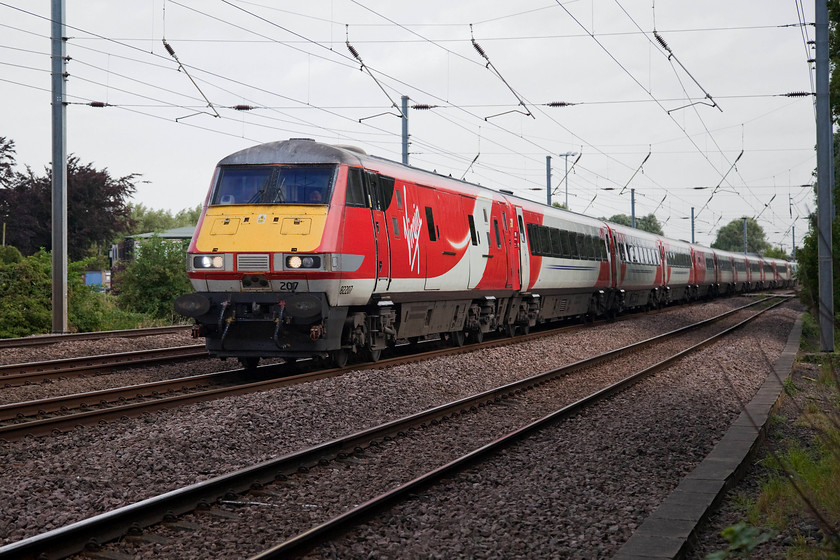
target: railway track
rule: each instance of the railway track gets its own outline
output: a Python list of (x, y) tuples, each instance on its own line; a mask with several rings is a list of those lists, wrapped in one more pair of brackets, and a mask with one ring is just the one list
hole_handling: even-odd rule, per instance
[[(347, 511), (307, 529), (256, 557), (263, 558), (287, 557), (373, 513), (436, 481), (442, 476), (455, 472), (543, 427), (618, 392), (741, 326), (759, 314), (734, 324), (734, 315), (747, 313), (751, 304), (693, 326), (684, 328), (494, 389), (332, 441), (233, 473), (158, 496), (0, 549), (0, 557), (35, 557), (43, 552), (48, 557), (58, 557), (77, 552), (92, 543), (100, 543), (125, 535), (129, 530), (154, 524), (168, 516), (194, 511), (197, 506), (218, 503), (210, 508), (222, 508), (225, 501), (240, 506), (259, 502), (240, 498), (238, 494), (291, 476), (337, 460), (353, 462), (364, 461), (368, 451), (398, 440), (415, 430), (426, 430), (447, 424), (467, 413), (484, 413), (497, 418), (510, 416), (511, 408), (531, 394), (556, 394), (552, 385), (590, 368), (598, 367), (614, 373), (614, 382), (590, 392), (589, 396), (575, 397), (543, 414), (539, 418), (505, 431), (503, 436), (492, 436), (483, 444), (363, 503), (346, 506)], [(657, 356), (649, 366), (629, 374), (618, 367), (623, 356), (630, 354), (637, 357), (652, 348), (657, 348)], [(691, 338), (680, 352), (670, 352), (662, 359), (663, 346), (673, 346), (676, 337)], [(273, 493), (271, 488), (257, 491), (258, 501)], [(526, 416), (534, 414), (534, 402), (525, 403)], [(729, 321), (726, 330), (711, 326), (717, 321)], [(705, 331), (713, 329), (723, 332), (712, 335)], [(577, 376), (568, 385), (580, 385)], [(472, 425), (472, 421), (457, 425)], [(135, 540), (143, 541), (142, 535)]]
[(0, 365), (0, 385), (11, 386), (39, 382), (44, 380), (62, 377), (85, 375), (118, 367), (127, 367), (172, 360), (201, 358), (209, 356), (203, 344), (137, 351), (36, 362)]
[[(513, 343), (511, 338), (499, 338), (468, 346), (439, 348), (338, 368), (319, 369), (295, 375), (286, 364), (263, 365), (255, 373), (235, 370), (198, 375), (24, 402), (0, 405), (0, 439), (10, 441), (27, 436), (38, 436), (71, 430), (75, 427), (140, 415), (144, 413), (236, 395), (265, 391), (281, 387), (314, 381), (362, 369), (383, 368), (460, 353), (471, 352), (479, 348), (490, 348)], [(165, 360), (202, 357), (207, 355), (202, 345), (27, 364), (0, 366), (0, 381), (20, 383), (108, 369), (117, 365), (133, 365)], [(582, 328), (576, 325), (519, 336), (514, 341), (520, 342), (557, 334), (558, 330)], [(4, 375), (4, 367), (10, 372)]]
[(69, 342), (85, 340), (94, 340), (106, 338), (124, 338), (150, 336), (178, 333), (188, 331), (192, 328), (192, 325), (172, 325), (170, 326), (110, 331), (98, 331), (94, 332), (38, 335), (27, 337), (0, 339), (0, 349), (5, 348), (46, 345), (61, 342)]

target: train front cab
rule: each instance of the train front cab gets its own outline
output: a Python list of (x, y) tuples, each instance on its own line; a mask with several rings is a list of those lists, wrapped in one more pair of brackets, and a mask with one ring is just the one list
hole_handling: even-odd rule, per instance
[(336, 252), (341, 215), (331, 211), (331, 200), (338, 195), (343, 203), (343, 189), (336, 188), (342, 176), (337, 160), (329, 155), (309, 161), (294, 160), (295, 143), (276, 143), (245, 150), (222, 160), (217, 168), (206, 203), (188, 251), (187, 271), (196, 293), (178, 297), (175, 310), (196, 320), (195, 335), (204, 337), (210, 355), (239, 358), (244, 364), (253, 365), (261, 357), (293, 358), (325, 354), (339, 346), (346, 310), (333, 305), (343, 270), (359, 268), (361, 259)]

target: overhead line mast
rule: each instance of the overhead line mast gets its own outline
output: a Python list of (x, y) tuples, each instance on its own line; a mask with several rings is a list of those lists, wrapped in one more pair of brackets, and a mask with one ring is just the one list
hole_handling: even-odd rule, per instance
[(67, 172), (65, 83), (66, 47), (64, 32), (65, 9), (64, 0), (51, 0), (51, 43), (52, 105), (52, 333), (64, 333), (68, 331), (67, 308), (68, 285), (67, 280)]

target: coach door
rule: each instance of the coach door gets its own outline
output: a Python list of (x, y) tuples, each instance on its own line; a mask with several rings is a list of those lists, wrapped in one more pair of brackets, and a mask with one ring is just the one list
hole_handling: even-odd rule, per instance
[(502, 286), (509, 288), (513, 280), (511, 276), (512, 263), (511, 262), (512, 256), (507, 243), (507, 224), (505, 223), (507, 218), (506, 205), (500, 202), (494, 201), (491, 216), (491, 234), (492, 238), (491, 254), (493, 254), (492, 247), (498, 250), (495, 254), (496, 258), (501, 259), (499, 265), (494, 265), (499, 274), (498, 280), (503, 282)]
[(391, 203), (394, 191), (394, 179), (371, 172), (366, 172), (371, 200), (371, 207), (374, 230), (376, 253), (376, 281), (374, 287), (374, 292), (383, 292), (388, 289), (391, 277), (391, 270), (390, 239), (385, 211)]
[(517, 225), (513, 229), (513, 234), (514, 250), (518, 253), (519, 263), (519, 271), (520, 291), (527, 292), (530, 284), (530, 259), (525, 231), (524, 219), (523, 212), (521, 207), (515, 207)]

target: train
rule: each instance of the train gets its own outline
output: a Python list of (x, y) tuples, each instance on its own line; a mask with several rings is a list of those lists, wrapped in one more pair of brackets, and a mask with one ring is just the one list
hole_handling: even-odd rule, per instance
[(577, 318), (613, 317), (625, 311), (793, 285), (795, 271), (787, 261), (712, 249), (527, 200), (507, 190), (496, 190), (370, 155), (357, 147), (325, 144), (311, 139), (292, 139), (257, 145), (231, 154), (218, 162), (187, 256), (187, 273), (195, 292), (178, 297), (174, 305), (179, 314), (194, 319), (193, 336), (204, 339), (210, 355), (237, 359), (247, 368), (255, 368), (261, 358), (321, 358), (343, 367), (351, 357), (376, 361), (388, 347), (438, 336), (456, 346), (499, 332), (513, 336), (545, 322)]

